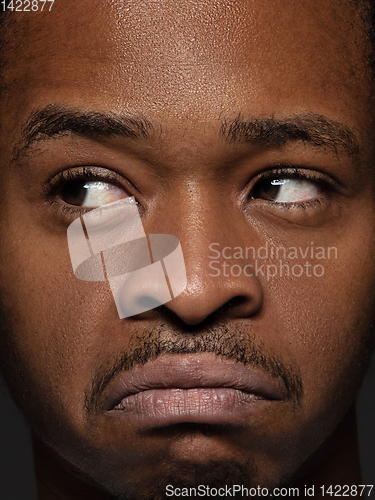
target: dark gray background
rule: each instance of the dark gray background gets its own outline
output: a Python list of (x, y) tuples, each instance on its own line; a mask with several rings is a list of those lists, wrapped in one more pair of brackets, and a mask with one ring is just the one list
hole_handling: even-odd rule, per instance
[[(1, 410), (0, 423), (0, 500), (36, 500), (31, 448), (29, 434), (22, 417), (16, 408), (13, 402), (6, 393), (4, 385), (0, 379), (0, 406)], [(362, 388), (358, 400), (359, 435), (364, 484), (375, 484), (375, 462), (374, 458), (375, 438), (375, 362), (373, 362)], [(370, 497), (375, 499), (375, 491)]]

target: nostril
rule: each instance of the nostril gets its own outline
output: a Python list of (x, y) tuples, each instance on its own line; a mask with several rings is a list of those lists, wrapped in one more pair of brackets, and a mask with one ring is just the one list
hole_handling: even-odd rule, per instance
[(236, 307), (244, 305), (246, 303), (247, 299), (245, 296), (238, 296), (229, 300), (223, 307), (224, 308)]
[(188, 325), (195, 325), (202, 324), (207, 318), (232, 318), (244, 319), (254, 315), (259, 311), (263, 303), (263, 293), (261, 284), (255, 277), (243, 279), (229, 280), (219, 283), (214, 278), (202, 280), (195, 279), (192, 287), (192, 280), (190, 276), (190, 285), (184, 293), (164, 305)]
[(151, 296), (141, 296), (136, 301), (140, 309), (145, 310), (150, 310), (159, 307), (161, 304), (161, 302), (155, 298)]

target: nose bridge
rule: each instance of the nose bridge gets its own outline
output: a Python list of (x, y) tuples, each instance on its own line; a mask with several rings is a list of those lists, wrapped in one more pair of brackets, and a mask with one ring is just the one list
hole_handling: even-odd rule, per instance
[(178, 216), (180, 223), (179, 232), (179, 236), (185, 259), (188, 275), (196, 274), (196, 279), (203, 279), (208, 268), (208, 261), (209, 247), (213, 242), (220, 241), (230, 238), (227, 221), (229, 214), (224, 211), (211, 197), (205, 197), (202, 201), (197, 199), (185, 206), (181, 205), (179, 211)]
[(165, 219), (169, 225), (161, 232), (167, 232), (173, 234), (179, 238), (183, 252), (187, 270), (189, 276), (196, 275), (195, 280), (203, 279), (208, 268), (210, 247), (214, 243), (229, 244), (229, 240), (237, 240), (239, 235), (236, 228), (236, 222), (241, 226), (241, 216), (237, 209), (210, 186), (203, 186), (198, 183), (189, 183), (184, 190), (178, 190), (170, 197), (171, 205), (166, 207)]

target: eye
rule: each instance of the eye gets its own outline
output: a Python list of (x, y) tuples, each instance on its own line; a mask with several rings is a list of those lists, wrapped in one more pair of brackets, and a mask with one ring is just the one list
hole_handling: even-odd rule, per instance
[(260, 199), (272, 201), (278, 203), (294, 203), (308, 201), (316, 198), (324, 192), (323, 188), (317, 181), (310, 179), (282, 178), (274, 179), (260, 180), (253, 189), (250, 196), (254, 199)]
[(66, 203), (74, 206), (87, 207), (97, 207), (114, 202), (129, 196), (124, 190), (117, 186), (110, 183), (99, 181), (70, 181), (61, 189), (60, 198)]

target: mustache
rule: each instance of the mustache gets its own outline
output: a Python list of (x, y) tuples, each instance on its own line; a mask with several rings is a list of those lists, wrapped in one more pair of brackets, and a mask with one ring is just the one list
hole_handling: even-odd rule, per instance
[(129, 339), (129, 348), (123, 351), (109, 362), (102, 366), (96, 371), (90, 388), (85, 393), (85, 408), (88, 413), (100, 410), (101, 397), (106, 388), (119, 373), (130, 370), (136, 366), (141, 365), (162, 355), (209, 353), (249, 366), (261, 368), (270, 376), (282, 383), (287, 395), (287, 399), (292, 400), (297, 403), (303, 395), (303, 383), (296, 363), (291, 364), (284, 361), (281, 357), (269, 354), (263, 345), (256, 344), (254, 339), (243, 330), (225, 325), (218, 325), (200, 332), (188, 333), (172, 330), (164, 325), (160, 325), (144, 332), (137, 332)]

